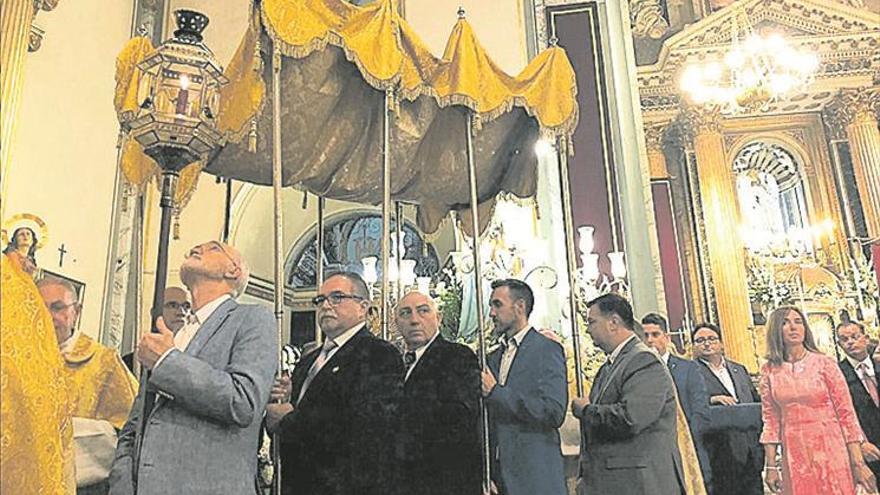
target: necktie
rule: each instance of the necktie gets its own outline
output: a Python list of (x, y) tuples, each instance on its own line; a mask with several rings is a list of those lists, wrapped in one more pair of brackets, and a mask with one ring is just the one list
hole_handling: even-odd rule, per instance
[(862, 373), (862, 381), (866, 389), (874, 402), (875, 406), (880, 406), (880, 397), (878, 397), (877, 381), (875, 377), (868, 374), (868, 364), (864, 363), (860, 363), (859, 367)]
[(404, 363), (406, 367), (406, 371), (408, 372), (416, 362), (416, 355), (414, 351), (409, 351), (404, 354)]
[(311, 367), (304, 382), (297, 400), (297, 404), (301, 401), (307, 390), (311, 382), (320, 371), (328, 359), (330, 352), (338, 346), (333, 339), (327, 339), (320, 354)]

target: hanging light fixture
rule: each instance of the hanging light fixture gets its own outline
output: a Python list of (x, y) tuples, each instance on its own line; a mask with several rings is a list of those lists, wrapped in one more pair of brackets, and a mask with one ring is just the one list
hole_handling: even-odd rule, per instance
[(815, 54), (793, 48), (780, 33), (762, 35), (755, 32), (744, 10), (734, 14), (733, 19), (731, 49), (720, 59), (687, 65), (681, 74), (680, 86), (691, 103), (718, 108), (722, 114), (731, 115), (767, 110), (770, 104), (802, 91), (813, 82), (819, 64)]

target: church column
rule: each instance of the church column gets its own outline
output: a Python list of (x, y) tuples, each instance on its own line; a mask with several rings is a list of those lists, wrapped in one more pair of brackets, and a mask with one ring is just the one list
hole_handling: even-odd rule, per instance
[(829, 109), (834, 121), (838, 122), (844, 126), (851, 153), (853, 169), (864, 215), (868, 235), (871, 239), (880, 237), (880, 131), (878, 127), (877, 111), (880, 106), (880, 91), (876, 88), (862, 88), (851, 90), (843, 90)]
[(748, 294), (743, 241), (739, 238), (737, 201), (732, 167), (726, 162), (719, 113), (690, 108), (685, 115), (686, 122), (692, 136), (698, 176), (698, 186), (702, 207), (708, 255), (709, 270), (715, 295), (717, 322), (722, 329), (725, 349), (728, 358), (743, 364), (753, 372), (758, 371), (753, 342), (749, 329), (752, 319)]
[(0, 67), (2, 67), (2, 86), (0, 90), (2, 97), (0, 104), (0, 161), (2, 168), (2, 199), (5, 206), (8, 172), (11, 154), (11, 144), (16, 116), (21, 96), (24, 70), (24, 62), (28, 49), (31, 26), (34, 14), (34, 0), (3, 0), (2, 11), (0, 15)]
[(49, 11), (55, 8), (59, 0), (2, 0), (2, 9), (0, 9), (0, 68), (0, 127), (0, 219), (5, 216), (5, 202), (8, 185), (8, 174), (12, 153), (12, 143), (23, 86), (25, 57), (29, 51), (37, 51), (42, 41), (42, 30), (32, 25), (34, 17), (39, 10)]

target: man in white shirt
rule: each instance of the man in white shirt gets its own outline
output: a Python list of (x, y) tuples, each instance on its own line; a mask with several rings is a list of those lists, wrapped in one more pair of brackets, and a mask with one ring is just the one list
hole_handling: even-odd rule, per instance
[[(722, 334), (719, 327), (711, 323), (699, 323), (692, 332), (693, 353), (704, 379), (710, 403), (710, 428), (704, 432), (703, 439), (709, 459), (713, 482), (713, 493), (719, 495), (760, 495), (764, 493), (762, 478), (764, 452), (758, 440), (762, 426), (760, 416), (760, 398), (747, 370), (743, 365), (726, 359), (723, 354)], [(727, 424), (732, 416), (735, 424)]]
[(862, 446), (863, 453), (869, 466), (876, 476), (880, 476), (880, 453), (877, 446), (880, 442), (880, 400), (878, 400), (877, 371), (877, 366), (872, 360), (868, 351), (868, 338), (863, 326), (859, 321), (849, 320), (838, 325), (835, 332), (837, 342), (846, 355), (838, 364), (845, 377), (859, 421), (867, 440)]
[[(110, 477), (110, 494), (161, 495), (179, 493), (206, 495), (255, 493), (258, 441), (262, 417), (277, 367), (278, 343), (274, 316), (263, 306), (238, 304), (233, 298), (243, 294), (250, 271), (239, 253), (227, 244), (211, 241), (192, 247), (180, 268), (180, 279), (191, 293), (196, 320), (174, 334), (160, 318), (157, 322), (158, 332), (143, 335), (135, 355), (142, 366), (150, 370), (149, 381), (142, 386), (157, 395), (139, 395), (128, 421), (122, 431)], [(148, 418), (141, 418), (144, 400), (155, 400)]]
[(481, 495), (481, 448), (479, 400), (480, 392), (480, 370), (477, 357), (471, 349), (464, 345), (447, 341), (440, 334), (441, 316), (433, 299), (419, 292), (410, 292), (401, 299), (396, 308), (396, 324), (406, 344), (404, 363), (407, 368), (401, 412), (402, 426), (400, 440), (403, 451), (403, 493), (427, 495)]
[(544, 336), (529, 325), (528, 319), (534, 305), (534, 296), (529, 286), (520, 280), (506, 279), (493, 281), (489, 315), (495, 326), (495, 333), (504, 344), (487, 356), (488, 370), (482, 370), (482, 391), (489, 414), (493, 482), (501, 495), (563, 495), (568, 493), (565, 483), (563, 460), (558, 429), (564, 421), (568, 399), (567, 374), (563, 349), (560, 344)]
[[(267, 426), (279, 437), (282, 463), (281, 480), (283, 494), (310, 495), (385, 495), (399, 486), (398, 468), (395, 450), (400, 400), (402, 395), (404, 364), (399, 353), (391, 344), (375, 337), (366, 326), (367, 311), (370, 305), (368, 288), (360, 276), (352, 272), (338, 272), (327, 277), (313, 300), (318, 323), (324, 336), (324, 344), (305, 356), (295, 369), (288, 401), (270, 404), (267, 408)], [(284, 394), (273, 393), (273, 398), (284, 398)]]

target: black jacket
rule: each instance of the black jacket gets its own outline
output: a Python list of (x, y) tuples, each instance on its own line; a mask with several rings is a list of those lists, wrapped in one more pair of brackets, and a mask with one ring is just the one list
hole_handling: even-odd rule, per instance
[(408, 494), (433, 495), (479, 495), (481, 491), (481, 447), (479, 397), (480, 393), (480, 371), (476, 355), (467, 346), (448, 342), (438, 335), (417, 362), (405, 382), (402, 415), (401, 445), (403, 452), (404, 479)]
[[(875, 445), (880, 445), (880, 409), (872, 400), (855, 370), (847, 359), (844, 359), (839, 362), (839, 366), (846, 380), (857, 416), (867, 441)], [(868, 464), (876, 476), (880, 475), (880, 462), (873, 462)], [(875, 377), (880, 377), (876, 363), (874, 363)]]
[[(400, 401), (402, 397), (403, 362), (397, 350), (390, 344), (375, 337), (363, 327), (326, 362), (295, 409), (280, 421), (278, 431), (281, 439), (282, 493), (286, 495), (384, 495), (399, 487), (398, 472), (394, 454)], [(292, 379), (292, 400), (296, 401), (309, 370), (321, 351), (315, 348), (295, 370)]]

